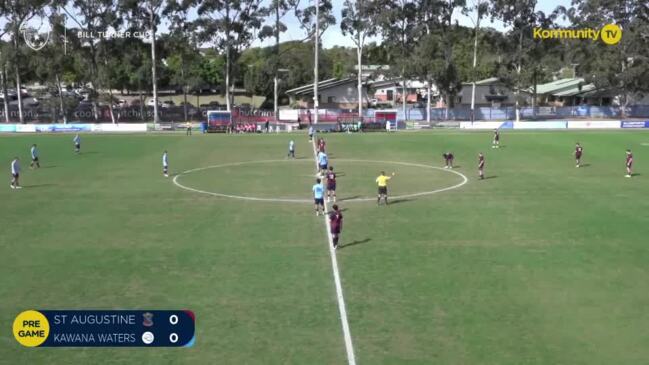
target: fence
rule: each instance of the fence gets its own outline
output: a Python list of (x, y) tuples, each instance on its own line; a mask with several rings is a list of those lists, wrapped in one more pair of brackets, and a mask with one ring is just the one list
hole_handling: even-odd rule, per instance
[[(583, 105), (563, 107), (521, 107), (520, 112), (521, 120), (545, 120), (573, 118), (649, 118), (649, 105), (635, 105), (627, 107), (623, 116), (623, 108), (618, 106), (590, 106)], [(66, 115), (68, 122), (85, 123), (111, 123), (110, 111), (107, 106), (99, 106), (96, 120), (92, 107), (85, 105), (71, 111)], [(147, 106), (143, 108), (137, 107), (114, 108), (113, 113), (117, 123), (128, 123), (149, 122), (153, 120), (153, 107)], [(60, 123), (63, 119), (56, 107), (23, 107), (23, 120), (28, 123)], [(471, 121), (471, 110), (467, 105), (448, 109), (442, 108), (431, 108), (430, 113), (431, 121)], [(500, 108), (480, 107), (475, 109), (475, 121), (515, 120), (515, 107), (509, 106)], [(262, 123), (275, 121), (274, 112), (267, 110), (250, 110), (246, 111), (233, 109), (232, 120), (237, 123)], [(358, 119), (356, 110), (342, 109), (319, 109), (318, 114), (318, 122), (331, 123), (339, 123)], [(299, 122), (307, 125), (314, 121), (313, 110), (301, 109), (285, 110), (280, 110), (280, 120), (287, 122)], [(184, 120), (184, 107), (175, 107), (162, 107), (158, 109), (159, 120), (163, 122), (180, 122)], [(401, 108), (397, 110), (397, 120), (401, 122), (408, 121), (426, 121), (426, 108), (407, 108), (405, 114)], [(208, 108), (189, 107), (188, 112), (188, 119), (193, 122), (205, 121)], [(17, 106), (11, 105), (9, 111), (9, 121), (16, 124), (19, 120)], [(362, 121), (369, 122), (374, 120), (376, 109), (365, 109)], [(0, 107), (0, 123), (5, 121), (4, 110)]]
[[(649, 117), (649, 105), (636, 105), (627, 107), (625, 115), (623, 116), (623, 107), (615, 106), (595, 106), (581, 105), (579, 106), (557, 107), (524, 107), (520, 108), (520, 118), (526, 120), (541, 120), (570, 118), (619, 118), (624, 117), (631, 118), (645, 118)], [(515, 106), (495, 108), (489, 107), (480, 107), (475, 109), (475, 120), (513, 120), (516, 116)], [(460, 121), (471, 120), (471, 112), (470, 107), (463, 107), (448, 108), (448, 113), (445, 108), (431, 108), (431, 121), (445, 121), (449, 120)], [(402, 109), (398, 109), (398, 120), (422, 121), (426, 120), (426, 108), (411, 108), (406, 110), (405, 116)]]

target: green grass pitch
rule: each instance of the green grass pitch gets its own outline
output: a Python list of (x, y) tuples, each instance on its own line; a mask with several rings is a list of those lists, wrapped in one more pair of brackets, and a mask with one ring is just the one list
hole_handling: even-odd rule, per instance
[[(176, 182), (194, 189), (236, 196), (309, 200), (314, 177), (313, 151), (305, 135), (82, 135), (82, 154), (74, 155), (71, 135), (0, 135), (0, 161), (6, 181), (0, 188), (0, 364), (345, 364), (346, 357), (323, 218), (314, 216), (311, 204), (231, 199), (183, 190), (161, 174), (161, 151), (168, 149), (172, 174), (199, 167), (220, 166), (179, 176)], [(338, 259), (355, 353), (358, 364), (645, 364), (649, 362), (649, 132), (504, 132), (500, 150), (491, 149), (491, 132), (436, 132), (325, 135), (333, 164), (340, 173), (338, 188), (340, 201), (345, 219)], [(22, 348), (13, 338), (10, 327), (17, 313), (27, 309), (192, 309), (197, 317), (196, 343), (193, 348), (83, 349)], [(441, 153), (447, 149), (455, 153), (458, 172), (468, 177), (468, 183), (448, 191), (396, 200), (388, 208), (362, 198), (374, 198), (376, 174), (381, 170), (398, 173), (389, 186), (392, 195), (407, 195), (459, 185), (463, 177), (446, 171), (392, 162), (442, 166)], [(15, 154), (22, 159), (24, 190), (9, 189), (9, 162)], [(29, 147), (36, 142), (41, 149), (42, 169), (29, 171)], [(636, 176), (624, 179), (624, 150), (634, 151)], [(575, 141), (584, 144), (584, 168), (574, 168), (573, 152)], [(485, 152), (487, 180), (477, 180), (477, 153)], [(296, 139), (298, 160), (284, 161), (290, 138)]]

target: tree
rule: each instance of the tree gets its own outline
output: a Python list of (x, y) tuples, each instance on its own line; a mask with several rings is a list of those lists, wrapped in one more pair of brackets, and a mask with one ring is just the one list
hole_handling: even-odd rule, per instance
[(170, 22), (170, 33), (166, 40), (171, 51), (172, 55), (168, 60), (168, 64), (174, 76), (173, 79), (174, 83), (182, 85), (184, 104), (183, 102), (183, 112), (184, 122), (186, 123), (188, 119), (188, 106), (187, 95), (190, 84), (195, 83), (189, 81), (190, 77), (189, 72), (191, 65), (199, 61), (195, 37), (192, 36), (195, 24), (188, 20), (189, 11), (192, 9), (192, 0), (168, 0), (163, 15), (168, 17)]
[(523, 71), (525, 66), (531, 66), (535, 61), (535, 54), (534, 50), (538, 50), (541, 41), (530, 36), (534, 27), (546, 25), (550, 22), (543, 12), (535, 12), (537, 0), (492, 0), (491, 17), (500, 19), (506, 27), (512, 27), (507, 34), (509, 40), (503, 46), (502, 50), (504, 55), (499, 74), (501, 80), (514, 87), (515, 97), (515, 109), (516, 121), (520, 121), (520, 94), (524, 77)]
[(281, 20), (288, 12), (292, 6), (290, 0), (273, 0), (268, 10), (274, 15), (274, 24), (271, 26), (268, 25), (263, 27), (260, 33), (259, 37), (263, 39), (272, 35), (275, 39), (272, 67), (273, 69), (273, 105), (274, 115), (277, 121), (279, 118), (279, 112), (278, 108), (279, 92), (280, 48), (280, 33), (284, 32), (288, 29)]
[(608, 45), (601, 41), (593, 42), (580, 42), (578, 46), (580, 50), (579, 64), (581, 72), (585, 74), (587, 81), (593, 82), (598, 88), (619, 91), (622, 116), (626, 116), (627, 108), (633, 100), (636, 95), (649, 92), (649, 72), (647, 66), (649, 62), (649, 5), (646, 1), (636, 0), (579, 0), (574, 2), (574, 8), (571, 19), (576, 27), (585, 28), (600, 29), (606, 24), (616, 24), (623, 30), (623, 35), (619, 43), (612, 45)]
[(69, 39), (74, 39), (73, 43), (78, 45), (78, 39), (72, 35), (68, 38), (65, 29), (65, 17), (57, 14), (54, 14), (51, 20), (54, 25), (48, 44), (42, 50), (38, 51), (35, 57), (30, 58), (30, 68), (35, 72), (41, 83), (55, 86), (58, 102), (54, 108), (59, 110), (53, 114), (54, 121), (58, 120), (59, 113), (64, 124), (67, 123), (67, 117), (68, 111), (73, 103), (64, 96), (62, 85), (64, 75), (69, 78), (76, 73), (74, 66), (74, 58), (67, 55), (64, 50), (64, 42), (69, 42)]
[[(97, 35), (102, 34), (113, 28), (118, 28), (121, 21), (117, 13), (118, 8), (113, 0), (74, 0), (73, 5), (81, 17), (81, 20), (71, 14), (68, 14), (75, 23), (83, 30), (92, 35)], [(89, 65), (89, 79), (91, 80), (93, 91), (91, 98), (93, 102), (93, 112), (96, 121), (99, 117), (97, 104), (99, 93), (103, 86), (99, 68), (107, 66), (107, 61), (103, 57), (107, 55), (107, 52), (99, 53), (104, 44), (102, 38), (87, 38), (80, 48), (79, 52), (87, 53), (82, 57)], [(108, 104), (111, 121), (115, 123), (115, 118), (112, 106), (112, 93)]]
[(475, 103), (476, 81), (476, 74), (478, 51), (480, 24), (482, 17), (487, 13), (488, 9), (488, 5), (485, 0), (474, 0), (472, 5), (469, 9), (475, 12), (474, 17), (471, 19), (474, 24), (474, 41), (473, 50), (472, 67), (471, 80), (472, 84), (471, 105), (471, 121), (473, 122), (475, 119)]
[(18, 103), (19, 119), (20, 123), (24, 123), (22, 96), (21, 71), (22, 58), (24, 57), (19, 44), (19, 39), (21, 36), (22, 27), (25, 22), (36, 16), (43, 16), (46, 5), (51, 1), (45, 0), (5, 0), (0, 2), (0, 14), (4, 15), (7, 21), (5, 30), (11, 35), (11, 40), (13, 47), (11, 50), (11, 57), (14, 69)]
[(151, 79), (153, 98), (154, 124), (159, 123), (157, 86), (158, 84), (156, 46), (157, 28), (161, 20), (160, 14), (164, 4), (163, 0), (121, 0), (121, 11), (129, 15), (129, 19), (132, 27), (141, 25), (148, 29), (151, 42)]
[(382, 0), (376, 3), (377, 8), (377, 15), (379, 30), (383, 37), (383, 41), (389, 52), (391, 65), (398, 71), (402, 84), (402, 106), (404, 117), (406, 114), (407, 84), (408, 73), (412, 70), (408, 69), (413, 51), (421, 32), (416, 26), (417, 22), (417, 7), (414, 1), (408, 0)]
[(198, 10), (202, 40), (212, 42), (216, 49), (222, 50), (226, 56), (225, 75), (226, 107), (230, 111), (232, 102), (230, 89), (235, 83), (231, 78), (234, 65), (242, 50), (249, 46), (254, 37), (254, 30), (261, 28), (261, 19), (264, 14), (264, 9), (261, 5), (262, 0), (205, 0), (199, 5)]
[(321, 47), (321, 37), (324, 31), (331, 25), (335, 24), (335, 18), (332, 14), (332, 5), (330, 0), (315, 0), (315, 4), (304, 8), (299, 8), (299, 0), (294, 0), (294, 13), (299, 22), (302, 29), (306, 31), (307, 39), (312, 38), (314, 50), (314, 76), (313, 80), (314, 96), (314, 122), (318, 123), (318, 113), (319, 99), (318, 101), (319, 66), (320, 59), (319, 55), (319, 51)]
[(366, 38), (376, 34), (375, 20), (376, 18), (376, 8), (375, 3), (369, 0), (345, 0), (342, 11), (341, 31), (345, 35), (349, 35), (356, 45), (357, 61), (358, 116), (362, 118), (363, 81), (362, 78), (362, 59)]

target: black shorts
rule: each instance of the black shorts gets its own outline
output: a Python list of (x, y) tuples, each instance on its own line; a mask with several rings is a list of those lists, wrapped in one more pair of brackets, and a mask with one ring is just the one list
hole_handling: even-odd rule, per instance
[(18, 177), (19, 179), (19, 174), (12, 174), (12, 177), (17, 179)]
[(34, 162), (38, 162), (39, 160), (39, 158), (37, 157), (33, 157), (32, 160)]
[(382, 187), (378, 187), (378, 194), (385, 195), (387, 195), (388, 192), (387, 187), (388, 186), (384, 186)]
[(334, 183), (332, 184), (328, 184), (327, 186), (327, 190), (331, 191), (335, 191), (336, 189), (336, 184)]
[(320, 169), (323, 170), (327, 170), (328, 168), (328, 164), (320, 164)]
[(317, 205), (324, 205), (324, 198), (314, 198), (314, 203)]
[(341, 233), (341, 231), (340, 227), (333, 227), (332, 225), (330, 232), (333, 235), (337, 235)]
[(75, 148), (78, 149), (80, 149), (80, 144), (75, 144)]

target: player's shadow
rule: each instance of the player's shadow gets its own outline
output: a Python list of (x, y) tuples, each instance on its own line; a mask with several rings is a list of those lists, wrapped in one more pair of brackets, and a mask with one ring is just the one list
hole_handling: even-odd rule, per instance
[(345, 201), (354, 200), (360, 198), (359, 194), (354, 196), (345, 197), (338, 200), (342, 202)]
[(402, 198), (397, 198), (399, 199), (389, 200), (389, 205), (399, 204), (403, 203), (412, 202), (413, 200), (414, 199)]
[(498, 178), (498, 176), (496, 175), (489, 175), (491, 176), (487, 176), (483, 179), (485, 180)]
[(43, 184), (39, 184), (27, 185), (24, 187), (29, 189), (33, 188), (39, 188), (52, 186), (56, 186), (59, 184), (45, 183)]
[(58, 166), (54, 165), (49, 165), (47, 166), (43, 166), (39, 167), (42, 169), (55, 168)]
[(371, 241), (371, 238), (366, 238), (362, 240), (356, 240), (339, 246), (339, 249), (347, 248), (353, 246), (363, 244)]
[(580, 167), (589, 167), (592, 165), (590, 164), (581, 164)]

